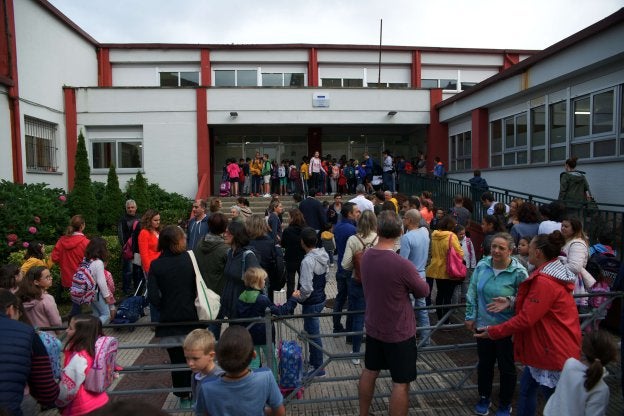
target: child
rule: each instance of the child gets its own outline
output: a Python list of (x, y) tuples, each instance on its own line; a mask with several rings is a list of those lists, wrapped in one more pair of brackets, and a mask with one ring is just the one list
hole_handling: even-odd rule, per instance
[[(325, 291), (326, 281), (326, 276), (328, 269), (329, 257), (323, 248), (317, 248), (317, 235), (315, 230), (309, 227), (305, 227), (301, 233), (301, 244), (306, 254), (301, 263), (299, 275), (299, 288), (300, 292), (299, 301), (302, 305), (302, 314), (316, 314), (322, 312), (326, 299)], [(322, 351), (316, 347), (309, 344), (309, 361), (312, 368), (307, 374), (308, 377), (321, 377), (325, 375), (325, 370), (321, 368), (323, 361)], [(303, 326), (308, 335), (322, 348), (322, 338), (318, 337), (320, 330), (320, 326), (319, 317), (305, 317)]]
[[(591, 293), (607, 293), (611, 290), (609, 284), (605, 276), (597, 263), (593, 262), (587, 262), (586, 269), (596, 281), (589, 291)], [(600, 322), (606, 318), (607, 312), (611, 305), (610, 303), (599, 312), (596, 312), (596, 315), (592, 323), (584, 329), (588, 333), (594, 330), (598, 330)], [(609, 298), (605, 296), (596, 296), (588, 298), (588, 303), (591, 308), (595, 310), (599, 309), (603, 304), (608, 302)]]
[(464, 253), (464, 259), (467, 269), (466, 277), (460, 287), (461, 289), (458, 303), (464, 303), (473, 270), (476, 266), (476, 256), (473, 244), (470, 237), (466, 233), (465, 227), (461, 225), (457, 225), (455, 231)]
[(582, 343), (582, 362), (572, 357), (566, 360), (555, 391), (548, 401), (543, 412), (544, 416), (567, 415), (586, 415), (596, 416), (605, 415), (606, 409), (609, 403), (609, 388), (603, 379), (608, 373), (605, 369), (608, 363), (617, 359), (617, 348), (610, 335), (604, 331), (596, 331), (584, 336)]
[(533, 267), (528, 261), (528, 257), (530, 241), (531, 239), (528, 237), (521, 237), (518, 242), (517, 253), (513, 256), (526, 268), (529, 273), (532, 271)]
[(111, 311), (109, 305), (114, 304), (114, 294), (110, 291), (106, 280), (105, 265), (109, 257), (109, 253), (106, 240), (101, 237), (94, 237), (88, 244), (85, 251), (85, 257), (84, 261), (97, 285), (97, 294), (91, 305), (93, 311), (93, 315), (98, 317), (103, 324), (107, 324), (111, 318)]
[(191, 380), (191, 396), (194, 403), (197, 401), (198, 390), (202, 383), (216, 379), (223, 374), (223, 370), (219, 366), (215, 364), (215, 337), (211, 331), (204, 329), (195, 329), (188, 334), (185, 339), (183, 345), (185, 359), (187, 364), (193, 373)]
[(75, 416), (86, 415), (106, 404), (109, 399), (106, 392), (96, 393), (86, 390), (83, 384), (85, 380), (87, 372), (93, 364), (95, 353), (95, 342), (101, 334), (101, 323), (95, 316), (81, 314), (71, 317), (67, 331), (67, 340), (64, 352), (64, 366), (59, 386), (60, 392), (56, 403), (61, 409), (61, 415), (70, 415)]
[(281, 195), (286, 195), (287, 179), (286, 170), (287, 162), (283, 161), (279, 164), (278, 168), (279, 188), (279, 192), (277, 192)]
[(31, 267), (38, 266), (43, 266), (47, 268), (51, 268), (53, 264), (52, 259), (45, 259), (45, 251), (44, 244), (39, 241), (34, 241), (29, 244), (26, 250), (24, 257), (24, 262), (21, 267), (22, 274), (25, 275)]
[[(34, 327), (58, 327), (62, 325), (62, 321), (54, 297), (50, 295), (47, 291), (52, 285), (52, 277), (49, 269), (42, 266), (36, 266), (30, 268), (24, 279), (20, 283), (19, 288), (16, 294), (20, 299), (24, 307), (26, 317)], [(50, 335), (54, 335), (54, 331), (49, 331)]]
[[(273, 315), (286, 315), (293, 314), (294, 310), (297, 305), (297, 298), (301, 292), (295, 290), (286, 304), (277, 307), (263, 292), (267, 275), (264, 269), (257, 267), (249, 267), (245, 273), (243, 278), (245, 285), (245, 289), (239, 297), (237, 302), (238, 318), (256, 318), (265, 316), (265, 311), (268, 307)], [(252, 337), (256, 353), (256, 358), (252, 362), (251, 368), (256, 368), (260, 367), (261, 361), (261, 355), (265, 355), (273, 353), (266, 350), (267, 341), (266, 336), (266, 329), (264, 323), (254, 323), (248, 329)], [(273, 339), (275, 339), (275, 329), (272, 327)]]
[(12, 293), (16, 293), (18, 289), (19, 284), (23, 278), (23, 275), (19, 267), (13, 264), (8, 264), (0, 267), (0, 287), (8, 290)]
[(251, 336), (245, 327), (235, 325), (227, 328), (221, 336), (216, 348), (216, 356), (219, 363), (225, 372), (214, 381), (208, 383), (204, 383), (200, 386), (195, 414), (200, 415), (208, 414), (213, 415), (268, 415), (281, 416), (285, 415), (285, 408), (283, 404), (283, 398), (273, 375), (268, 369), (249, 370), (249, 365), (255, 354)]
[(329, 257), (330, 263), (333, 267), (334, 261), (334, 253), (336, 249), (336, 246), (333, 231), (333, 226), (330, 222), (323, 225), (323, 229), (320, 235), (322, 247), (324, 248), (327, 253)]

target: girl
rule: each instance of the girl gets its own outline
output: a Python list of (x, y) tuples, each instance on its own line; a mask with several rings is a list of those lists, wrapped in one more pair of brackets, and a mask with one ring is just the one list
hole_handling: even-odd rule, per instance
[[(26, 316), (32, 325), (36, 327), (57, 327), (62, 325), (62, 321), (54, 297), (46, 292), (52, 285), (52, 277), (48, 268), (41, 266), (36, 266), (31, 268), (22, 281), (16, 294), (20, 299), (23, 305)], [(54, 331), (50, 331), (50, 335), (54, 335)]]
[(482, 245), (482, 250), (483, 256), (490, 256), (491, 244), (493, 237), (496, 233), (503, 232), (506, 230), (503, 224), (499, 219), (499, 218), (493, 215), (485, 215), (482, 220), (482, 229), (484, 233), (484, 239)]
[(44, 244), (39, 241), (32, 241), (26, 250), (24, 258), (24, 262), (21, 267), (22, 274), (25, 275), (31, 267), (38, 266), (43, 266), (49, 269), (53, 264), (52, 260), (45, 258)]
[(106, 240), (100, 237), (94, 237), (89, 243), (86, 249), (85, 256), (85, 260), (88, 264), (88, 268), (97, 285), (96, 296), (91, 305), (93, 311), (93, 315), (99, 318), (103, 324), (107, 324), (110, 320), (111, 316), (110, 305), (114, 303), (114, 297), (108, 286), (105, 272), (105, 263), (108, 259), (109, 255)]
[(518, 242), (517, 253), (513, 257), (517, 259), (529, 272), (529, 273), (533, 270), (533, 266), (530, 264), (528, 262), (529, 245), (532, 237), (521, 237)]
[(596, 331), (584, 337), (582, 345), (583, 356), (580, 361), (574, 358), (569, 358), (565, 363), (555, 391), (548, 401), (543, 412), (544, 416), (561, 415), (580, 416), (585, 415), (600, 416), (605, 415), (606, 409), (609, 403), (609, 388), (603, 379), (607, 375), (606, 364), (617, 359), (617, 348), (610, 335), (604, 331)]
[(13, 264), (7, 264), (0, 267), (0, 288), (6, 289), (14, 293), (18, 290), (18, 286), (23, 277), (23, 275), (19, 267)]
[[(590, 291), (592, 293), (600, 293), (605, 294), (610, 292), (610, 285), (600, 267), (596, 262), (590, 261), (586, 266), (586, 270), (595, 278), (596, 282), (592, 287)], [(607, 304), (604, 309), (599, 312), (595, 312), (595, 318), (592, 323), (584, 329), (588, 333), (599, 329), (600, 322), (606, 318), (607, 312), (611, 305), (612, 304)], [(603, 304), (608, 302), (609, 298), (605, 296), (595, 296), (589, 298), (588, 302), (591, 309), (599, 309)]]
[(278, 192), (281, 196), (286, 195), (287, 175), (286, 176), (287, 166), (287, 161), (282, 161), (280, 165), (279, 163), (278, 169), (279, 187), (279, 192)]
[(86, 390), (83, 385), (87, 373), (92, 367), (95, 354), (95, 342), (101, 334), (101, 322), (93, 316), (80, 314), (71, 318), (67, 330), (67, 342), (64, 350), (65, 356), (60, 385), (60, 392), (56, 403), (61, 409), (61, 415), (68, 416), (75, 416), (86, 415), (106, 404), (109, 399), (106, 392), (96, 393)]
[(470, 237), (466, 233), (465, 227), (458, 224), (455, 230), (461, 245), (462, 249), (464, 252), (464, 261), (467, 267), (467, 272), (466, 277), (460, 287), (459, 298), (457, 303), (464, 303), (470, 280), (473, 271), (476, 266), (476, 256), (473, 244)]

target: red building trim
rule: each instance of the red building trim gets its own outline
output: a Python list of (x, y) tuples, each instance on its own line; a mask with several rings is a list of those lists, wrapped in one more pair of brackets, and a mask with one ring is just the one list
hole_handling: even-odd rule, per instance
[(196, 88), (196, 107), (197, 129), (197, 161), (198, 191), (197, 195), (202, 198), (206, 198), (212, 194), (212, 180), (210, 169), (210, 161), (211, 157), (210, 150), (210, 142), (207, 117), (207, 93), (206, 88)]
[(503, 65), (501, 69), (500, 70), (501, 72), (505, 70), (518, 63), (519, 61), (519, 54), (515, 53), (505, 53), (503, 56)]
[(201, 49), (200, 53), (201, 83), (200, 85), (206, 87), (211, 87), (211, 72), (210, 49)]
[(98, 87), (112, 87), (112, 67), (110, 63), (110, 50), (107, 48), (98, 48), (97, 52), (98, 66)]
[(412, 88), (421, 88), (422, 69), (422, 65), (421, 58), (422, 52), (419, 50), (413, 50), (412, 53), (411, 79)]
[(0, 83), (6, 84), (10, 77), (11, 70), (10, 65), (10, 38), (8, 26), (9, 17), (8, 10), (8, 1), (0, 1)]
[(308, 75), (308, 86), (313, 87), (319, 87), (318, 72), (318, 52), (317, 48), (309, 48)]
[(17, 58), (17, 54), (15, 30), (14, 5), (13, 0), (5, 0), (4, 5), (4, 11), (7, 24), (7, 32), (2, 34), (4, 42), (6, 39), (7, 53), (7, 64), (8, 76), (14, 84), (8, 88), (9, 107), (11, 128), (11, 137), (13, 181), (16, 183), (24, 183), (24, 176), (22, 154), (21, 127), (21, 115), (19, 105), (19, 98)]
[(489, 112), (487, 108), (478, 108), (473, 110), (471, 115), (472, 123), (472, 165), (473, 169), (481, 169), (489, 167), (489, 121)]
[(67, 170), (68, 190), (71, 191), (73, 189), (75, 176), (75, 159), (77, 148), (77, 120), (76, 99), (75, 90), (70, 87), (64, 87), (63, 90), (64, 96), (65, 118), (66, 142)]
[(448, 159), (449, 148), (448, 131), (448, 127), (446, 123), (441, 123), (439, 120), (439, 110), (434, 106), (443, 100), (442, 89), (430, 89), (430, 123), (427, 129), (427, 158), (428, 162), (427, 169), (429, 171), (433, 170), (435, 157), (439, 156), (447, 171), (449, 166)]

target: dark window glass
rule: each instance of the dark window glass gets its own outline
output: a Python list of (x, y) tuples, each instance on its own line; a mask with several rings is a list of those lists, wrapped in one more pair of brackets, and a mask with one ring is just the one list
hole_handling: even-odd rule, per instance
[(466, 90), (476, 85), (478, 83), (472, 82), (461, 82), (461, 84), (462, 90)]
[(269, 87), (279, 87), (283, 86), (282, 75), (281, 73), (263, 73), (262, 76), (262, 86)]
[(242, 87), (250, 87), (257, 86), (257, 70), (237, 70), (237, 86)]
[[(567, 119), (566, 116), (566, 103), (567, 102), (563, 101), (558, 103), (552, 104), (550, 107), (550, 144), (561, 143), (566, 143), (566, 124)], [(564, 160), (562, 159), (555, 159), (558, 160)]]
[(539, 150), (533, 150), (531, 153), (531, 162), (534, 163), (544, 163), (545, 161), (545, 152), (544, 148)]
[(178, 85), (178, 72), (160, 72), (160, 86), (163, 87), (177, 87)]
[(291, 86), (303, 87), (304, 85), (304, 74), (302, 73), (285, 73), (284, 76), (284, 85), (293, 87)]
[(471, 155), (471, 150), (472, 152), (471, 145), (471, 131), (469, 131), (464, 134), (465, 139), (464, 142), (464, 155)]
[(377, 88), (381, 87), (382, 88), (386, 88), (387, 86), (387, 84), (385, 83), (380, 83), (372, 82), (374, 83), (369, 82), (368, 84), (367, 82), (367, 87), (372, 88)]
[(516, 154), (515, 152), (511, 152), (509, 153), (505, 153), (504, 156), (504, 165), (507, 166), (512, 166), (516, 164)]
[(457, 90), (457, 80), (449, 79), (440, 79), (440, 88), (447, 90)]
[(180, 85), (183, 86), (198, 86), (199, 84), (199, 72), (180, 72)]
[(579, 137), (588, 136), (590, 132), (589, 130), (590, 118), (590, 101), (588, 96), (584, 98), (575, 100), (573, 104), (574, 112), (574, 137)]
[(340, 78), (321, 78), (321, 83), (323, 87), (342, 87), (342, 83)]
[(527, 118), (526, 114), (522, 114), (524, 115), (519, 115), (516, 119), (516, 146), (521, 147), (527, 145)]
[(616, 156), (616, 140), (614, 139), (612, 140), (600, 141), (594, 143), (594, 152), (593, 156), (596, 157)]
[(550, 153), (550, 161), (562, 161), (566, 159), (566, 150), (565, 146), (560, 146), (562, 147), (557, 147), (551, 148)]
[(427, 88), (429, 89), (434, 88), (438, 88), (438, 80), (436, 79), (422, 79), (421, 82), (421, 88)]
[(407, 88), (408, 86), (408, 84), (406, 83), (390, 83), (388, 84), (389, 88)]
[(505, 148), (511, 148), (515, 147), (514, 134), (515, 136), (514, 127), (514, 118), (512, 117), (504, 120), (505, 126)]
[(140, 142), (118, 142), (119, 149), (120, 159), (118, 163), (120, 168), (138, 168), (142, 167), (142, 146)]
[(343, 79), (343, 86), (346, 87), (362, 87), (363, 85), (363, 80), (361, 79)]
[(92, 153), (93, 169), (108, 169), (115, 159), (115, 151), (113, 142), (93, 142), (92, 147)]
[(501, 166), (502, 162), (502, 156), (500, 155), (495, 155), (491, 156), (491, 167), (497, 167)]
[(498, 153), (502, 151), (502, 120), (497, 120), (491, 123), (492, 138), (491, 143), (491, 148), (492, 153)]
[(614, 91), (610, 90), (593, 96), (593, 106), (592, 129), (592, 134), (608, 133), (613, 131), (614, 115), (614, 104), (613, 95)]
[(580, 158), (589, 158), (590, 156), (590, 143), (588, 142), (589, 143), (573, 144), (571, 147), (571, 154), (572, 154)]
[(545, 143), (545, 106), (540, 106), (531, 110), (531, 138), (532, 146), (543, 146)]
[(521, 165), (522, 164), (527, 164), (528, 160), (527, 157), (527, 152), (525, 151), (519, 151), (518, 153), (517, 151), (517, 156), (516, 160), (517, 164)]
[(215, 70), (215, 86), (224, 87), (231, 87), (236, 86), (235, 77), (235, 70)]

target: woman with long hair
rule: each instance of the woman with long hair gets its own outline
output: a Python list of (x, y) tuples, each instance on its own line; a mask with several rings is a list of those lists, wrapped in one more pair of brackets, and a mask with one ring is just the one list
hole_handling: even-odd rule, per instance
[(107, 284), (105, 273), (105, 265), (110, 257), (106, 240), (100, 237), (94, 237), (89, 243), (86, 249), (85, 254), (84, 264), (89, 270), (97, 285), (96, 296), (91, 305), (93, 311), (93, 315), (99, 318), (103, 324), (107, 324), (110, 320), (111, 316), (110, 305), (114, 304), (114, 293), (111, 293)]
[[(161, 229), (160, 218), (159, 212), (153, 209), (148, 209), (143, 215), (141, 219), (141, 230), (137, 238), (138, 244), (138, 250), (141, 260), (141, 265), (144, 275), (144, 279), (147, 279), (152, 262), (160, 256), (161, 252), (158, 247), (159, 237)], [(159, 312), (156, 305), (150, 303), (150, 318), (152, 322), (159, 322)]]
[(297, 207), (289, 211), (290, 222), (288, 226), (284, 229), (282, 239), (282, 246), (285, 250), (284, 255), (287, 276), (286, 283), (286, 292), (287, 300), (291, 296), (295, 289), (295, 275), (299, 273), (300, 264), (303, 259), (305, 252), (301, 245), (301, 231), (307, 226), (303, 214)]
[[(585, 269), (589, 256), (589, 246), (588, 241), (583, 231), (583, 227), (581, 221), (577, 218), (573, 217), (563, 218), (561, 225), (561, 233), (566, 241), (561, 252), (564, 262), (568, 268), (577, 278), (574, 294), (586, 294), (596, 282), (595, 278)], [(588, 298), (584, 297), (576, 298), (576, 303), (580, 308), (584, 308), (588, 306)]]
[(282, 255), (278, 260), (277, 250), (281, 250), (276, 244), (270, 234), (270, 230), (264, 217), (259, 214), (254, 214), (245, 222), (245, 227), (250, 240), (249, 245), (254, 252), (258, 256), (261, 267), (268, 273), (267, 286), (266, 288), (269, 299), (273, 301), (274, 295), (273, 291), (279, 291), (283, 286), (279, 287), (280, 283), (277, 278), (278, 278), (276, 266), (278, 261), (280, 261), (279, 269), (283, 271), (284, 267)]

